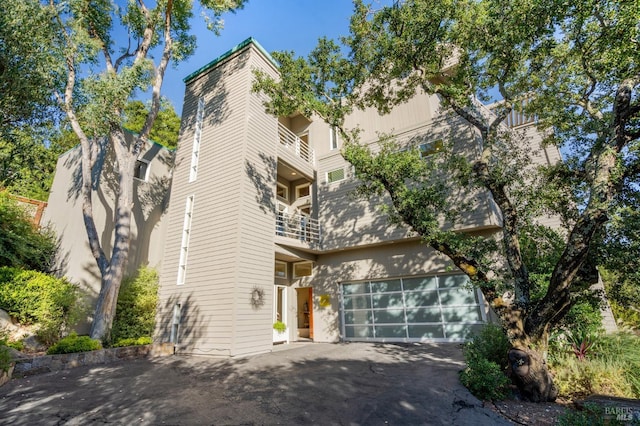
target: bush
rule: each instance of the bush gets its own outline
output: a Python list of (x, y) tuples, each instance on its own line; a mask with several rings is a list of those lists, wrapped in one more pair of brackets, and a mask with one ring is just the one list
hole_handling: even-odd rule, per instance
[(77, 288), (66, 280), (56, 278), (37, 271), (27, 271), (14, 268), (0, 267), (0, 307), (14, 317), (22, 324), (39, 324), (36, 335), (42, 343), (51, 344), (58, 340), (65, 328), (75, 322), (79, 313), (77, 303), (78, 295)]
[(9, 348), (7, 344), (7, 340), (6, 336), (4, 332), (0, 331), (0, 372), (7, 372), (11, 366), (13, 361), (9, 351)]
[(640, 338), (631, 334), (619, 333), (621, 334), (601, 336), (595, 342), (588, 357), (583, 361), (578, 360), (568, 349), (553, 358), (551, 366), (555, 376), (555, 383), (562, 396), (570, 398), (580, 398), (592, 394), (598, 394), (629, 398), (640, 398)]
[(136, 277), (124, 280), (119, 292), (115, 317), (111, 334), (111, 342), (119, 342), (125, 339), (137, 339), (145, 337), (151, 338), (155, 327), (155, 320), (158, 301), (158, 285), (159, 279), (157, 271), (152, 268), (144, 266), (138, 270)]
[(499, 400), (508, 397), (510, 380), (503, 372), (500, 366), (494, 362), (481, 358), (473, 358), (467, 360), (467, 368), (460, 373), (460, 379), (462, 384), (473, 394), (480, 399), (485, 400)]
[(57, 242), (54, 234), (47, 231), (41, 232), (35, 227), (23, 208), (5, 192), (0, 192), (0, 266), (14, 267), (45, 272), (49, 272), (53, 262), (57, 247)]
[(47, 355), (85, 352), (102, 349), (102, 346), (99, 340), (92, 339), (88, 336), (79, 336), (73, 333), (62, 339), (52, 346), (47, 351)]
[(134, 346), (147, 345), (152, 343), (152, 338), (150, 337), (141, 337), (139, 338), (133, 338), (121, 339), (111, 346), (114, 347), (119, 347)]
[(477, 397), (484, 400), (490, 400), (503, 399), (508, 395), (510, 380), (504, 373), (508, 363), (507, 355), (510, 345), (506, 336), (501, 327), (489, 324), (482, 328), (479, 334), (473, 337), (471, 341), (466, 343), (463, 350), (467, 366), (460, 374), (461, 383), (466, 387)]

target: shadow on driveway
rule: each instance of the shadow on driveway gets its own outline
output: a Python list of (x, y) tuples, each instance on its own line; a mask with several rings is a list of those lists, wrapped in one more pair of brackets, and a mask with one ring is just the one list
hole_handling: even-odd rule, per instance
[(307, 343), (275, 347), (275, 352), (243, 358), (221, 359), (177, 356), (121, 362), (101, 366), (83, 367), (13, 380), (0, 389), (0, 424), (23, 425), (85, 424), (218, 425), (306, 424), (335, 425), (486, 425), (509, 424), (470, 394), (458, 381), (458, 372), (464, 367), (459, 344), (373, 344), (363, 343), (333, 344)]

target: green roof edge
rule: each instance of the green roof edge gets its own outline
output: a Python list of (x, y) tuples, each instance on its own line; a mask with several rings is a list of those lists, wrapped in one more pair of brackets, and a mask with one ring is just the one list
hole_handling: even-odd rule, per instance
[(212, 68), (238, 51), (244, 48), (250, 44), (254, 44), (258, 49), (274, 66), (278, 67), (278, 65), (274, 58), (273, 58), (255, 38), (249, 37), (212, 61), (188, 75), (183, 79), (183, 83), (187, 83), (206, 71)]

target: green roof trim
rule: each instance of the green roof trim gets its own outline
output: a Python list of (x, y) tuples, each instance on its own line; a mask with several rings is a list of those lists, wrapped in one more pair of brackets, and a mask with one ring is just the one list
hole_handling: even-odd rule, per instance
[(253, 44), (274, 66), (278, 67), (277, 62), (273, 58), (258, 42), (255, 38), (249, 37), (228, 51), (224, 53), (215, 59), (184, 78), (182, 82), (187, 83), (203, 73), (214, 67), (221, 62), (228, 58), (235, 53), (245, 48), (250, 44)]

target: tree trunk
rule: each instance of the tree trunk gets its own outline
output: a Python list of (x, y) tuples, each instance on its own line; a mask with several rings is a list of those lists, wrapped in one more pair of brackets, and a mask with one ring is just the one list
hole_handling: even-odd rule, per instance
[(519, 390), (522, 399), (534, 402), (547, 402), (554, 401), (558, 395), (558, 391), (553, 382), (553, 378), (549, 370), (543, 355), (540, 351), (524, 347), (514, 347), (508, 351), (509, 371), (512, 380)]
[(107, 273), (102, 277), (100, 294), (97, 301), (96, 308), (91, 330), (91, 338), (104, 340), (109, 337), (116, 310), (117, 300), (129, 253), (131, 237), (131, 222), (133, 203), (133, 178), (136, 156), (132, 154), (121, 130), (116, 128), (111, 135), (117, 162), (119, 179), (116, 191), (117, 195), (114, 222), (115, 220), (115, 239)]

